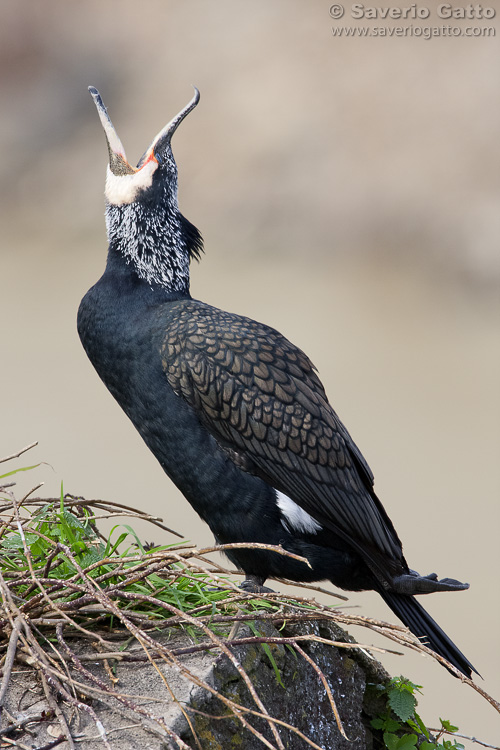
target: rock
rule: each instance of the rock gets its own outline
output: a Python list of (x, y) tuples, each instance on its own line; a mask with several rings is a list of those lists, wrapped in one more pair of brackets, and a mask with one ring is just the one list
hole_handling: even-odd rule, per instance
[[(157, 669), (148, 661), (134, 663), (116, 662), (116, 691), (125, 695), (125, 705), (106, 693), (88, 702), (90, 710), (78, 710), (64, 702), (59, 703), (80, 750), (101, 750), (104, 746), (95, 720), (102, 722), (111, 750), (164, 750), (180, 746), (166, 731), (167, 726), (191, 748), (197, 748), (194, 731), (203, 750), (261, 749), (265, 744), (232, 715), (228, 707), (206, 689), (187, 680), (177, 666), (160, 661), (155, 662)], [(233, 652), (247, 673), (259, 697), (270, 715), (293, 726), (325, 750), (371, 750), (373, 739), (366, 690), (367, 683), (383, 683), (390, 677), (378, 662), (357, 649), (338, 648), (319, 642), (302, 640), (298, 643), (324, 673), (330, 687), (347, 739), (339, 731), (325, 688), (313, 667), (302, 655), (282, 644), (268, 644), (274, 667), (260, 642), (239, 646)], [(182, 665), (190, 670), (196, 679), (202, 680), (223, 696), (250, 709), (259, 710), (235, 667), (226, 656), (214, 651), (198, 652), (180, 657)], [(5, 706), (15, 721), (50, 710), (35, 670), (24, 667), (13, 671)], [(288, 624), (278, 630), (270, 622), (257, 623), (259, 635), (269, 637), (296, 637), (310, 634), (337, 641), (352, 642), (350, 636), (331, 621), (316, 621)], [(31, 735), (28, 740), (25, 728), (8, 736), (32, 747), (44, 746), (61, 734), (57, 718), (49, 713), (48, 720), (30, 725)], [(163, 633), (156, 639), (171, 650), (193, 645), (192, 638), (178, 630)], [(278, 725), (278, 731), (286, 750), (301, 750), (309, 747), (305, 740), (289, 729)], [(101, 680), (101, 686), (112, 689), (113, 685), (102, 661), (84, 661), (84, 666), (93, 677)], [(245, 719), (275, 747), (276, 742), (266, 721), (245, 712)], [(236, 637), (252, 637), (256, 633), (242, 625)], [(89, 648), (80, 642), (72, 646), (78, 654), (88, 653)], [(86, 679), (72, 669), (72, 676), (83, 683)], [(9, 723), (4, 715), (2, 728)], [(68, 745), (63, 743), (59, 746), (64, 750)]]

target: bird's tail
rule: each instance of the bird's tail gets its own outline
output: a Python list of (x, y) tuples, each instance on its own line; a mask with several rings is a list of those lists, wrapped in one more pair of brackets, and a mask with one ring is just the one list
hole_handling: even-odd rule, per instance
[(387, 604), (403, 623), (427, 646), (441, 656), (445, 658), (460, 671), (470, 679), (472, 672), (479, 673), (459, 649), (413, 596), (388, 592), (380, 587), (379, 592)]

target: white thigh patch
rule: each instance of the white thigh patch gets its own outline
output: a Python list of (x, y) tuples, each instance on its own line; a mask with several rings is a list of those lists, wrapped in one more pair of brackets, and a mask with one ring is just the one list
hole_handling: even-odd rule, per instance
[(322, 529), (321, 525), (308, 513), (285, 494), (275, 489), (277, 504), (282, 514), (283, 518), (282, 522), (285, 527), (289, 526), (294, 530), (305, 533), (316, 533)]

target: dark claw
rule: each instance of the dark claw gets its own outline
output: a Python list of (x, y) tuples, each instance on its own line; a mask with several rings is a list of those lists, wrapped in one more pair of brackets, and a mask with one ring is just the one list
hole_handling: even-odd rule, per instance
[(463, 583), (454, 579), (448, 578), (444, 578), (439, 581), (440, 584), (445, 586), (447, 588), (444, 590), (466, 590), (471, 586), (467, 583)]
[(254, 575), (246, 575), (245, 580), (240, 584), (240, 588), (245, 592), (250, 593), (275, 593), (273, 590), (267, 587), (263, 586), (265, 579)]

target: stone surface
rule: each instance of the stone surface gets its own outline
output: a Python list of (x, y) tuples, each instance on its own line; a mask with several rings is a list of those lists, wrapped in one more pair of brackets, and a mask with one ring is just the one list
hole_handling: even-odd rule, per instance
[[(301, 646), (323, 671), (329, 684), (348, 739), (343, 738), (338, 729), (325, 689), (313, 667), (301, 655), (282, 645), (268, 645), (282, 684), (278, 681), (276, 672), (261, 644), (239, 646), (235, 652), (270, 715), (293, 725), (325, 750), (371, 750), (373, 740), (366, 708), (365, 693), (366, 683), (381, 683), (389, 677), (379, 663), (355, 649), (340, 649), (312, 641), (301, 641)], [(117, 690), (126, 695), (132, 703), (158, 717), (193, 749), (198, 747), (193, 736), (194, 731), (203, 750), (260, 749), (264, 744), (237, 720), (217, 697), (186, 680), (177, 668), (156, 661), (157, 670), (149, 662), (116, 664)], [(156, 722), (107, 696), (101, 700), (95, 699), (89, 704), (104, 727), (111, 750), (162, 750), (179, 747)], [(251, 709), (257, 708), (235, 668), (227, 658), (212, 652), (198, 652), (182, 658), (182, 663), (221, 694)], [(5, 707), (15, 720), (49, 710), (35, 671), (22, 666), (14, 669)], [(80, 750), (95, 750), (105, 747), (92, 714), (59, 702)], [(272, 624), (259, 623), (259, 634), (269, 636), (290, 636), (313, 634), (336, 641), (349, 641), (349, 636), (333, 623), (321, 621), (286, 625), (278, 631)], [(44, 746), (61, 733), (56, 719), (31, 725), (32, 735), (20, 732), (8, 736), (34, 748)], [(286, 750), (301, 750), (309, 746), (304, 740), (286, 728), (279, 726), (279, 733)], [(158, 637), (170, 648), (189, 646), (193, 639), (179, 631)], [(245, 718), (275, 746), (275, 741), (266, 722), (247, 713)], [(87, 669), (106, 684), (111, 684), (102, 662), (84, 662)], [(238, 637), (253, 635), (245, 626), (240, 629)], [(4, 714), (2, 727), (9, 723)], [(67, 742), (57, 746), (65, 750)], [(73, 672), (75, 679), (83, 679)]]

